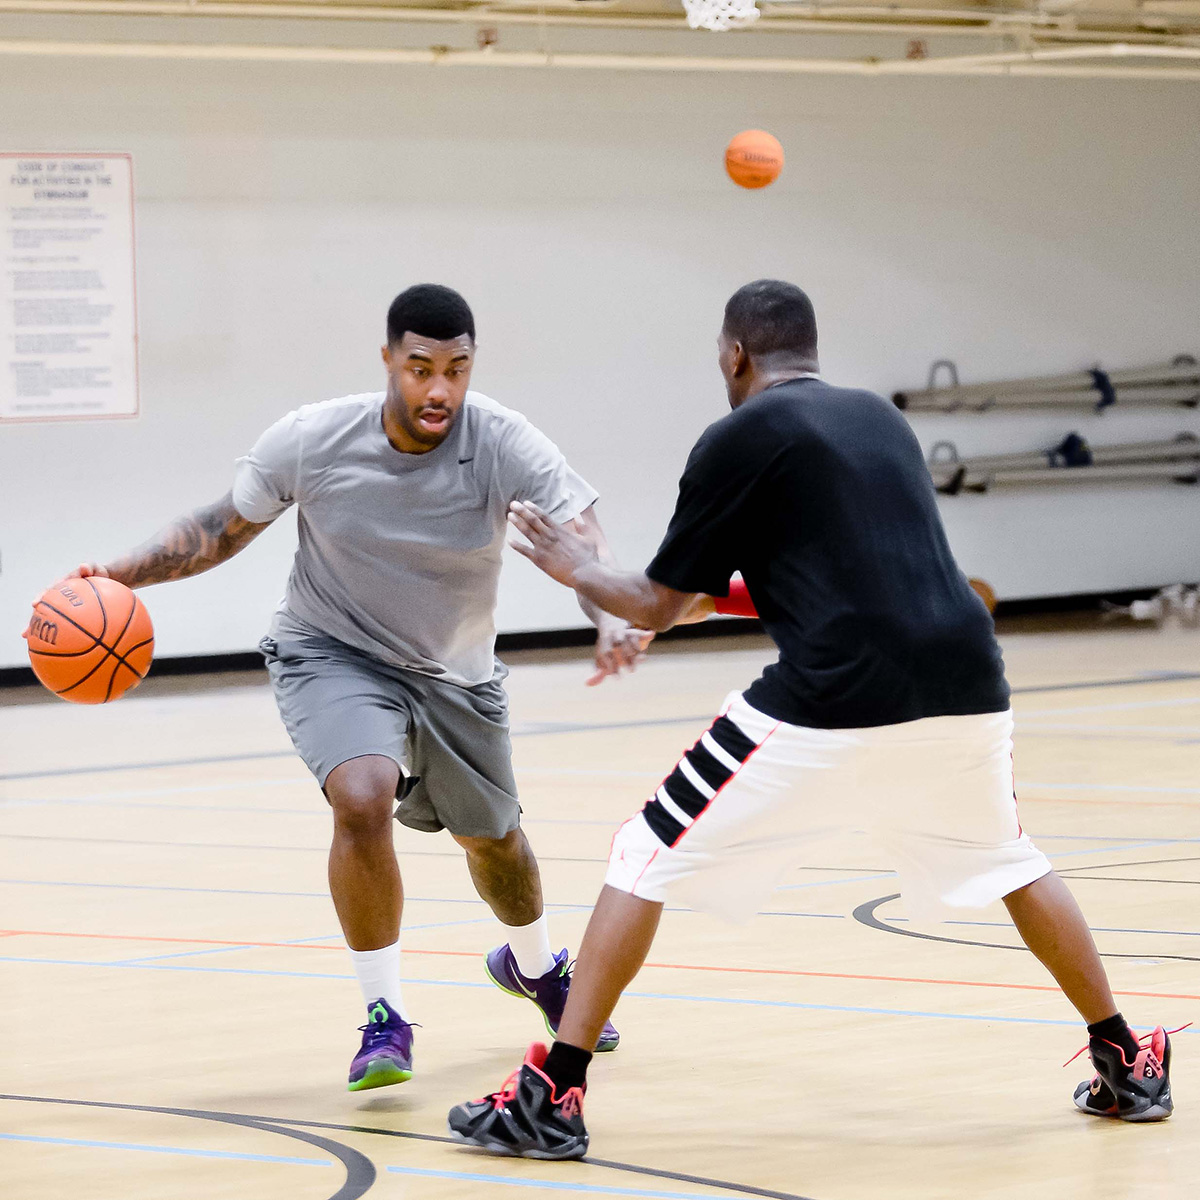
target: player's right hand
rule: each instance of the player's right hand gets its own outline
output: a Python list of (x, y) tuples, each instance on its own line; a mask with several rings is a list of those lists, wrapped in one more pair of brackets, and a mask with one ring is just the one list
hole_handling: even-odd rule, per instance
[[(70, 578), (85, 578), (89, 576), (104, 577), (110, 577), (107, 568), (97, 563), (81, 563), (78, 567), (55, 580), (47, 590), (53, 590), (65, 584)], [(36, 608), (37, 599), (32, 602)]]

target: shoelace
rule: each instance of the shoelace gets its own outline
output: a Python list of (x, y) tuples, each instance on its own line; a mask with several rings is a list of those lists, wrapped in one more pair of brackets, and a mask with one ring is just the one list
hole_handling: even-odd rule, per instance
[[(1069, 1059), (1063, 1065), (1064, 1068), (1075, 1061), (1090, 1048), (1090, 1039), (1086, 1044)], [(1163, 1031), (1169, 1035), (1174, 1035), (1190, 1027), (1193, 1023), (1189, 1022), (1177, 1028)], [(1153, 1031), (1143, 1035), (1138, 1038), (1139, 1045), (1149, 1042), (1153, 1036)]]
[(484, 1103), (490, 1100), (494, 1108), (498, 1110), (515, 1098), (517, 1091), (517, 1083), (521, 1068), (519, 1068), (510, 1074), (500, 1090), (482, 1099), (479, 1103)]
[[(366, 1044), (363, 1048), (370, 1048), (387, 1038), (392, 1033), (396, 1031), (390, 1022), (370, 1022), (366, 1025), (357, 1027), (359, 1031), (367, 1035), (364, 1040)], [(407, 1025), (411, 1028), (421, 1027), (418, 1023), (400, 1022)]]

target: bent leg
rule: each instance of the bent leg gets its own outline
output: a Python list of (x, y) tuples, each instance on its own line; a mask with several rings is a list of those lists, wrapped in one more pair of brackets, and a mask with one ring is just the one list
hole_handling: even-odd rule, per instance
[(333, 811), (334, 825), (328, 870), (331, 895), (348, 945), (353, 951), (369, 951), (391, 946), (398, 941), (403, 899), (402, 884), (392, 838), (392, 810), (400, 775), (397, 763), (382, 755), (365, 755), (340, 764), (327, 777), (324, 790)]
[(500, 838), (453, 836), (465, 852), (472, 880), (479, 895), (503, 924), (510, 926), (524, 926), (538, 920), (544, 912), (540, 874), (536, 860), (523, 831), (519, 827)]
[(602, 890), (582, 941), (558, 1034), (558, 1040), (582, 1049), (594, 1047), (624, 990), (640, 970), (651, 947), (663, 909), (662, 902), (646, 900), (605, 884)]
[(1102, 1022), (1118, 1013), (1106, 974), (1089, 928), (1071, 892), (1057, 874), (1050, 872), (1032, 883), (1005, 896), (1004, 903), (1025, 944), (1051, 973), (1067, 997), (1089, 1026)]

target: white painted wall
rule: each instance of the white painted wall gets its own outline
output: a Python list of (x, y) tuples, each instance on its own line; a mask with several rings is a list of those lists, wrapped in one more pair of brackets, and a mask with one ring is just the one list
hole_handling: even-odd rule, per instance
[[(671, 508), (677, 474), (698, 431), (725, 410), (713, 346), (724, 299), (743, 281), (769, 273), (803, 283), (818, 304), (827, 377), (884, 391), (921, 384), (931, 359), (953, 356), (968, 379), (1153, 362), (1199, 348), (1200, 91), (1189, 84), (976, 79), (891, 80), (354, 67), (4, 59), (0, 66), (0, 150), (132, 151), (136, 172), (143, 416), (137, 422), (0, 426), (0, 666), (25, 662), (20, 634), (32, 596), (82, 557), (113, 557), (180, 511), (219, 496), (229, 485), (232, 462), (277, 415), (300, 403), (381, 385), (378, 349), (387, 302), (405, 284), (431, 278), (462, 288), (477, 310), (481, 341), (475, 386), (528, 413), (603, 492), (601, 515), (622, 558), (639, 565), (652, 553)], [(1123, 588), (1199, 577), (1200, 491), (1161, 485), (947, 499), (943, 509), (962, 565), (1009, 597)], [(238, 560), (205, 577), (148, 591), (162, 656), (251, 649), (283, 588), (294, 530), (286, 518)], [(1075, 428), (1100, 442), (1200, 431), (1197, 415), (1175, 413), (918, 419), (923, 439), (954, 438), (963, 454), (1038, 447)], [(504, 631), (580, 625), (572, 598), (516, 561), (507, 576), (498, 621)], [(780, 183), (759, 195), (734, 190), (720, 169), (723, 143), (741, 127), (773, 129), (790, 157)]]

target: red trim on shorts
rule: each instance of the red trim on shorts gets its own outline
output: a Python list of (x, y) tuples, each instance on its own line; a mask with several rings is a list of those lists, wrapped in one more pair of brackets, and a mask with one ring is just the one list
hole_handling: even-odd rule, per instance
[(610, 840), (610, 847), (608, 859), (611, 864), (616, 839), (620, 832), (639, 815), (641, 814), (640, 808), (638, 812), (620, 824), (616, 829)]
[(662, 846), (658, 846), (654, 851), (631, 886), (629, 894), (637, 896), (636, 890), (642, 878), (657, 856)]
[(1014, 811), (1016, 815), (1018, 823), (1018, 837), (1025, 836), (1019, 814), (1019, 806), (1017, 796), (1015, 780), (1015, 752), (1010, 750), (1010, 768), (1013, 784), (1013, 791)]
[(689, 831), (693, 829), (701, 818), (711, 807), (714, 802), (731, 783), (736, 779), (758, 752), (781, 726), (783, 722), (778, 720), (775, 725), (754, 748), (720, 788), (713, 795), (688, 826), (686, 826), (677, 839), (671, 845), (672, 850), (677, 847)]

